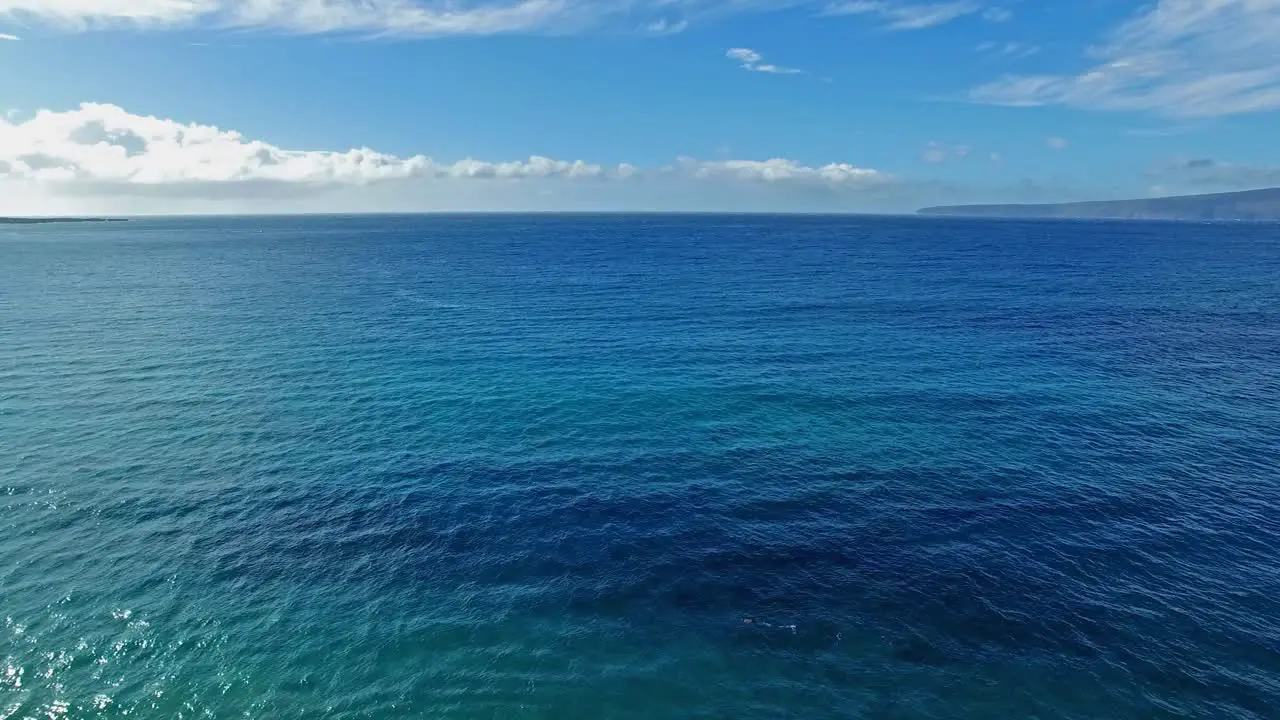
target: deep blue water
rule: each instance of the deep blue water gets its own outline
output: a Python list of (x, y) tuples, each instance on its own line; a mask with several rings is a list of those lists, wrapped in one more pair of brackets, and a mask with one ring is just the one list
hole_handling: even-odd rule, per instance
[(953, 718), (1280, 718), (1280, 226), (738, 216), (461, 216), (141, 220), (127, 224), (9, 227), (0, 236), (0, 718)]

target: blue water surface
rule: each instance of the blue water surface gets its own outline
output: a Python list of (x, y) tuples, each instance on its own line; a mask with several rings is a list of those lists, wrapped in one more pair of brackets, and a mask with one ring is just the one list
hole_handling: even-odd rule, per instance
[(1109, 718), (1280, 718), (1280, 225), (737, 216), (447, 216), (157, 219), (102, 225), (8, 226), (0, 238), (0, 718), (645, 718)]

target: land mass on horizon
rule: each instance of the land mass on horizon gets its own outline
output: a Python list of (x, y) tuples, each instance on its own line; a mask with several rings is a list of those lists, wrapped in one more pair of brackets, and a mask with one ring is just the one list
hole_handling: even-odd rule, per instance
[(1116, 201), (1097, 201), (1051, 204), (993, 204), (926, 207), (918, 211), (919, 215), (984, 217), (1032, 218), (1152, 219), (1159, 220), (1280, 220), (1280, 188), (1234, 192)]

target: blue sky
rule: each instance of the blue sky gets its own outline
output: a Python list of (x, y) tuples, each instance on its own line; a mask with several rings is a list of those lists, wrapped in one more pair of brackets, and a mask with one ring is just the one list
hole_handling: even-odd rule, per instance
[(902, 212), (938, 202), (1047, 201), (1229, 190), (1280, 184), (1280, 0), (453, 0), (0, 0), (0, 198), (0, 212), (24, 214), (95, 212), (265, 212), (538, 209), (768, 210)]

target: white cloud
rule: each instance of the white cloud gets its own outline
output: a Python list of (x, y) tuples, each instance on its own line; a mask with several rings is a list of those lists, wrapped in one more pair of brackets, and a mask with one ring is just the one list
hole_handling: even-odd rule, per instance
[(616, 12), (618, 7), (610, 3), (595, 7), (573, 0), (289, 0), (0, 0), (0, 16), (28, 22), (38, 21), (72, 29), (90, 29), (122, 24), (153, 27), (187, 26), (199, 23), (220, 27), (262, 28), (301, 33), (349, 32), (370, 34), (411, 36), (482, 35), (508, 32), (568, 29), (602, 12)]
[(423, 157), (403, 159), (366, 149), (337, 152), (289, 151), (218, 128), (130, 114), (115, 105), (85, 103), (75, 110), (63, 112), (40, 111), (23, 123), (0, 121), (0, 168), (7, 177), (66, 184), (80, 182), (144, 186), (195, 183), (231, 183), (256, 181), (311, 184), (356, 184), (412, 176), (430, 169), (430, 161)]
[(980, 12), (982, 8), (981, 4), (975, 0), (949, 0), (941, 2), (904, 2), (900, 0), (850, 0), (832, 5), (825, 10), (824, 15), (875, 15), (883, 19), (890, 30), (916, 30), (929, 28), (945, 24), (962, 17)]
[(772, 183), (792, 183), (799, 182), (834, 186), (871, 185), (892, 182), (892, 177), (875, 170), (857, 167), (846, 163), (832, 163), (820, 166), (805, 166), (793, 160), (778, 158), (763, 161), (741, 160), (715, 161), (701, 161), (682, 157), (676, 167), (701, 179), (730, 179), (746, 181)]
[[(124, 26), (150, 28), (217, 28), (260, 29), (302, 34), (347, 33), (370, 36), (430, 37), (528, 32), (564, 33), (581, 31), (604, 24), (660, 36), (682, 32), (692, 23), (729, 15), (832, 2), (828, 0), (0, 0), (0, 19), (29, 24), (41, 23), (71, 30), (93, 30)], [(881, 17), (891, 29), (902, 30), (930, 27), (978, 13), (994, 23), (1008, 19), (1008, 10), (985, 6), (986, 0), (838, 0), (824, 13), (831, 15), (872, 14)]]
[(36, 20), (74, 28), (82, 28), (104, 23), (126, 23), (144, 25), (166, 25), (186, 23), (218, 9), (218, 0), (0, 0), (0, 17), (13, 17), (23, 21)]
[(450, 164), (441, 164), (421, 155), (404, 158), (361, 147), (343, 152), (287, 150), (216, 127), (131, 114), (114, 105), (86, 103), (76, 110), (61, 112), (41, 111), (23, 123), (0, 121), (0, 176), (67, 187), (86, 186), (98, 189), (172, 188), (186, 186), (242, 186), (268, 184), (316, 188), (360, 185), (413, 178), (466, 178), (507, 179), (564, 177), (569, 179), (602, 178), (611, 172), (600, 165), (534, 156), (526, 160), (494, 163), (467, 158)]
[[(125, 26), (153, 28), (194, 27), (261, 29), (303, 34), (332, 33), (401, 37), (429, 37), (527, 32), (566, 33), (580, 31), (607, 23), (655, 35), (681, 33), (693, 22), (731, 15), (829, 3), (833, 0), (0, 0), (0, 20), (13, 20), (26, 24), (42, 23), (73, 30), (89, 30)], [(988, 0), (834, 0), (823, 13), (829, 15), (877, 15), (893, 30), (919, 29), (944, 24), (962, 16), (979, 14), (991, 22), (1004, 22), (1010, 15), (1006, 9), (987, 6)]]
[(747, 68), (750, 71), (774, 74), (802, 74), (804, 71), (800, 69), (769, 64), (762, 64)]
[(689, 25), (687, 20), (672, 21), (667, 18), (660, 18), (647, 24), (644, 27), (645, 32), (655, 35), (672, 35), (681, 33), (688, 29)]
[(0, 41), (19, 41), (21, 38), (15, 35), (4, 33), (0, 33)]
[(726, 57), (739, 62), (741, 67), (748, 71), (775, 74), (801, 74), (805, 71), (799, 69), (762, 63), (763, 56), (756, 51), (748, 48), (732, 48), (726, 51)]
[(70, 214), (386, 212), (524, 210), (690, 210), (844, 212), (911, 212), (922, 206), (971, 202), (1043, 201), (1081, 199), (1068, 188), (1032, 185), (977, 187), (905, 179), (847, 162), (806, 163), (793, 159), (678, 159), (670, 165), (607, 164), (540, 157), (503, 162), (474, 159), (439, 161), (424, 155), (393, 155), (366, 148), (334, 152), (289, 149), (218, 127), (133, 114), (111, 104), (85, 104), (76, 109), (23, 114), (21, 121), (0, 120), (0, 214)]
[(949, 154), (947, 148), (936, 142), (930, 142), (922, 153), (921, 158), (923, 161), (931, 164), (939, 164), (947, 161)]
[(1152, 111), (1173, 116), (1208, 117), (1280, 109), (1280, 3), (1276, 0), (1157, 0), (1111, 31), (1101, 45), (1089, 51), (1095, 65), (1077, 75), (1012, 75), (970, 90), (970, 98), (978, 102), (1016, 106), (1062, 105), (1091, 109), (1127, 111)]
[(1031, 56), (1039, 53), (1041, 48), (1036, 45), (1016, 41), (994, 42), (988, 41), (976, 46), (975, 51), (980, 53), (1017, 59)]
[(0, 21), (8, 20), (30, 25), (40, 23), (70, 30), (96, 30), (117, 27), (254, 29), (302, 34), (343, 33), (365, 36), (432, 37), (510, 33), (573, 33), (604, 25), (658, 35), (680, 33), (692, 23), (730, 15), (814, 4), (820, 0), (0, 0)]
[(573, 181), (664, 182), (674, 175), (681, 181), (749, 182), (800, 187), (856, 188), (892, 182), (884, 173), (846, 163), (806, 166), (789, 159), (704, 161), (682, 158), (674, 166), (646, 170), (627, 163), (612, 166), (534, 156), (522, 161), (492, 162), (468, 158), (447, 164), (420, 154), (405, 158), (362, 147), (341, 152), (289, 150), (216, 127), (132, 114), (115, 105), (86, 103), (74, 110), (59, 112), (43, 110), (21, 123), (0, 119), (0, 181), (23, 183), (63, 194), (237, 198), (262, 196), (296, 196), (319, 192), (415, 181), (440, 183)]
[(438, 165), (428, 161), (429, 174), (436, 177), (506, 179), (564, 177), (573, 179), (592, 178), (600, 178), (606, 176), (606, 170), (600, 165), (587, 163), (580, 160), (571, 162), (551, 159), (539, 156), (532, 156), (526, 161), (520, 161), (493, 163), (471, 159), (465, 159), (449, 165)]
[(982, 13), (983, 19), (993, 23), (1004, 23), (1010, 21), (1013, 15), (1012, 11), (1003, 7), (995, 6), (987, 9)]
[(1067, 140), (1061, 137), (1054, 136), (1046, 138), (1046, 144), (1049, 148), (1057, 150), (1063, 150), (1067, 148), (1069, 144)]
[(479, 4), (439, 3), (431, 5), (405, 0), (241, 0), (229, 4), (224, 13), (230, 24), (247, 27), (272, 27), (300, 33), (365, 32), (418, 36), (481, 35), (545, 29), (551, 21), (571, 22), (575, 7), (566, 0), (522, 0), (499, 4)]
[(940, 164), (952, 159), (962, 161), (968, 158), (972, 152), (972, 147), (968, 145), (958, 145), (950, 147), (936, 141), (931, 141), (925, 147), (920, 156), (921, 161), (931, 164)]

